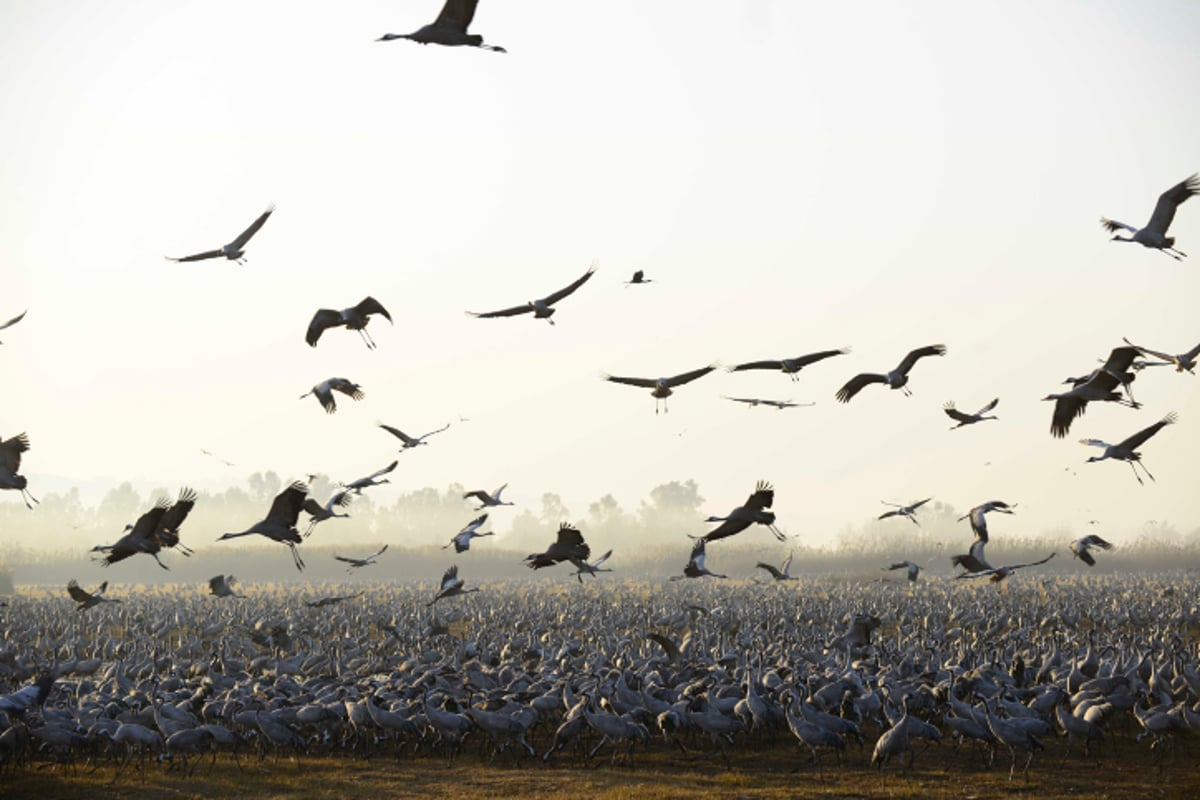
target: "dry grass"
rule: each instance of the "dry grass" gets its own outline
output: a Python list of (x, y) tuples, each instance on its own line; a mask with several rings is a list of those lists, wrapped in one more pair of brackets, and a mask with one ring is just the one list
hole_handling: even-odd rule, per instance
[(692, 762), (655, 744), (649, 752), (637, 751), (635, 767), (609, 765), (607, 758), (596, 759), (590, 768), (569, 757), (558, 758), (549, 765), (527, 759), (517, 762), (506, 755), (489, 764), (471, 747), (451, 768), (438, 758), (428, 755), (358, 759), (347, 757), (304, 757), (299, 765), (291, 760), (256, 762), (252, 757), (243, 771), (224, 755), (212, 769), (205, 762), (190, 779), (155, 765), (148, 767), (145, 785), (132, 764), (115, 786), (107, 786), (115, 770), (106, 761), (92, 774), (89, 767), (25, 770), (0, 776), (0, 798), (87, 797), (91, 800), (114, 798), (343, 798), (465, 797), (480, 798), (589, 798), (652, 800), (659, 798), (778, 798), (811, 797), (868, 798), (1077, 798), (1200, 798), (1200, 775), (1196, 756), (1181, 748), (1158, 763), (1147, 747), (1123, 738), (1104, 752), (1099, 765), (1076, 754), (1060, 764), (1065, 745), (1057, 740), (1035, 760), (1029, 781), (1008, 778), (1008, 756), (997, 756), (996, 767), (985, 769), (977, 755), (945, 745), (919, 751), (914, 770), (907, 778), (892, 770), (884, 776), (867, 765), (869, 751), (850, 753), (840, 768), (828, 757), (819, 771), (808, 764), (791, 773), (802, 757), (790, 741), (757, 751), (745, 741), (731, 754), (732, 770), (715, 767), (702, 752)]

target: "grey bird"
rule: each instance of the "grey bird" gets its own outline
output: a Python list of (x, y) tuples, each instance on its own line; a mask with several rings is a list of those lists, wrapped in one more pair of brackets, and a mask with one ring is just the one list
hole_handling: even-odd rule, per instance
[(363, 558), (346, 557), (334, 554), (334, 559), (351, 565), (347, 568), (347, 572), (375, 564), (375, 560), (389, 548), (386, 543), (382, 548), (370, 555)]
[[(1136, 242), (1147, 248), (1156, 249), (1179, 261), (1187, 255), (1174, 248), (1175, 239), (1166, 235), (1167, 231), (1173, 220), (1178, 206), (1194, 195), (1200, 193), (1200, 173), (1196, 173), (1172, 187), (1160, 195), (1150, 219), (1142, 229), (1105, 217), (1101, 218), (1102, 227), (1115, 234), (1110, 241), (1129, 242)], [(1133, 235), (1124, 238), (1115, 232), (1124, 229)]]
[(360, 385), (344, 378), (334, 377), (315, 385), (305, 394), (301, 395), (299, 399), (309, 396), (314, 395), (328, 414), (336, 413), (337, 405), (332, 392), (336, 391), (340, 392), (356, 400), (360, 400), (365, 396)]
[(1134, 348), (1144, 355), (1156, 357), (1167, 363), (1175, 366), (1177, 372), (1186, 371), (1193, 374), (1197, 363), (1197, 358), (1200, 354), (1200, 343), (1185, 353), (1173, 355), (1163, 352), (1153, 350), (1135, 345), (1126, 338), (1125, 343)]
[(1056, 402), (1052, 416), (1051, 434), (1057, 438), (1065, 438), (1073, 421), (1084, 413), (1089, 402), (1114, 402), (1137, 409), (1141, 406), (1131, 398), (1126, 399), (1116, 390), (1121, 387), (1127, 390), (1134, 377), (1128, 370), (1138, 354), (1138, 349), (1131, 347), (1119, 347), (1113, 349), (1103, 366), (1083, 378), (1070, 378), (1063, 382), (1074, 384), (1071, 391), (1047, 395), (1043, 400)]
[(1151, 480), (1155, 480), (1153, 475), (1149, 472), (1141, 461), (1141, 453), (1135, 450), (1164, 427), (1173, 424), (1177, 421), (1177, 414), (1171, 413), (1158, 422), (1138, 432), (1116, 444), (1110, 444), (1098, 439), (1081, 439), (1080, 443), (1090, 446), (1104, 448), (1104, 453), (1099, 456), (1092, 456), (1087, 459), (1088, 463), (1111, 459), (1123, 461), (1129, 464), (1140, 484), (1144, 484), (1137, 470), (1136, 465), (1141, 465), (1142, 469)]
[[(10, 319), (4, 323), (0, 324), (0, 330), (3, 330), (21, 321), (25, 316), (27, 312), (23, 312), (15, 317)], [(0, 344), (4, 344), (1, 341)]]
[(847, 403), (866, 386), (876, 382), (888, 385), (892, 390), (901, 389), (907, 396), (912, 392), (907, 388), (908, 374), (919, 359), (929, 356), (945, 356), (946, 347), (940, 344), (922, 347), (909, 352), (895, 369), (886, 374), (868, 373), (861, 373), (850, 379), (836, 394), (836, 399), (840, 402)]
[(850, 352), (849, 348), (838, 349), (821, 351), (805, 355), (775, 360), (763, 360), (741, 363), (730, 367), (728, 371), (765, 370), (778, 370), (789, 376), (792, 381), (799, 381), (799, 371), (809, 365), (828, 358)]
[(1090, 552), (1090, 548), (1097, 548), (1105, 550), (1111, 550), (1113, 545), (1099, 536), (1094, 534), (1089, 535), (1073, 540), (1070, 545), (1073, 556), (1081, 560), (1090, 567), (1095, 565), (1095, 559)]
[(308, 344), (315, 348), (324, 331), (330, 328), (345, 326), (348, 330), (357, 331), (369, 349), (374, 349), (376, 345), (366, 329), (372, 315), (377, 314), (392, 322), (392, 318), (384, 306), (372, 297), (368, 296), (354, 306), (340, 310), (323, 308), (316, 311), (307, 328), (305, 339)]
[(953, 401), (947, 402), (944, 406), (944, 413), (958, 423), (952, 430), (986, 420), (997, 420), (997, 416), (984, 416), (997, 407), (999, 398), (995, 398), (983, 407), (973, 414), (962, 412), (957, 409)]
[(470, 46), (502, 53), (507, 52), (505, 48), (494, 45), (485, 44), (481, 35), (466, 33), (473, 19), (478, 0), (447, 0), (435, 22), (409, 34), (386, 33), (376, 41), (390, 41), (400, 39), (405, 39), (424, 44), (437, 44), (447, 46)]
[(30, 450), (30, 442), (26, 433), (22, 433), (5, 440), (0, 437), (0, 489), (19, 490), (27, 508), (33, 509), (31, 504), (40, 502), (27, 490), (27, 478), (19, 474), (22, 459), (21, 454)]
[(717, 367), (716, 363), (711, 365), (670, 377), (660, 378), (623, 377), (606, 374), (602, 376), (605, 381), (651, 389), (652, 396), (656, 398), (656, 406), (655, 413), (658, 413), (658, 401), (661, 400), (664, 414), (668, 411), (666, 399), (673, 394), (673, 388), (686, 384), (712, 372)]
[(550, 324), (554, 324), (552, 317), (556, 310), (553, 305), (573, 293), (591, 278), (597, 268), (594, 263), (582, 276), (567, 286), (544, 297), (524, 304), (490, 312), (465, 312), (470, 316), (478, 318), (489, 318), (513, 316), (532, 312), (536, 319), (546, 319)]
[(385, 430), (402, 441), (401, 451), (428, 444), (425, 440), (429, 437), (446, 430), (450, 427), (449, 423), (442, 427), (416, 437), (410, 436), (397, 428), (384, 424), (380, 423), (379, 427)]
[(309, 488), (303, 482), (295, 481), (274, 499), (266, 517), (244, 531), (227, 533), (219, 537), (218, 541), (255, 534), (261, 535), (274, 541), (287, 545), (291, 551), (294, 563), (298, 570), (303, 570), (304, 563), (296, 546), (302, 542), (302, 537), (295, 527)]
[(168, 260), (179, 262), (190, 262), (223, 257), (241, 264), (245, 263), (244, 249), (249, 240), (261, 229), (274, 210), (274, 206), (272, 205), (245, 230), (231, 242), (218, 249), (206, 251), (183, 257), (167, 257)]

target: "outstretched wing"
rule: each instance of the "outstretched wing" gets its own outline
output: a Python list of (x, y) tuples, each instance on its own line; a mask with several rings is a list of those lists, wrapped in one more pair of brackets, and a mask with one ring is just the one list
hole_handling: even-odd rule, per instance
[[(944, 406), (944, 412), (953, 420), (963, 423), (970, 423), (975, 420), (975, 416), (958, 411), (953, 401), (948, 401)], [(984, 413), (982, 411), (978, 413)]]
[(517, 315), (533, 311), (533, 307), (529, 304), (520, 305), (495, 311), (487, 312), (475, 312), (467, 311), (467, 315), (479, 318), (486, 318), (505, 317)]
[(986, 413), (995, 409), (998, 404), (998, 396), (976, 412), (976, 416), (981, 416)]
[(79, 603), (82, 603), (93, 599), (93, 595), (80, 587), (75, 579), (71, 579), (67, 586), (68, 593), (72, 599)]
[(356, 401), (361, 399), (365, 396), (359, 385), (343, 378), (330, 378), (329, 385), (332, 390), (338, 391), (349, 396)]
[(679, 647), (672, 641), (663, 635), (656, 633), (647, 633), (646, 637), (661, 646), (665, 652), (670, 662), (674, 663), (679, 661), (681, 654)]
[(1175, 356), (1143, 347), (1135, 345), (1126, 338), (1123, 338), (1126, 344), (1134, 348), (1143, 355), (1156, 357), (1164, 361), (1171, 362), (1175, 362)]
[(939, 344), (918, 348), (908, 353), (901, 362), (896, 371), (906, 375), (919, 359), (928, 356), (944, 356), (946, 352), (946, 346)]
[(165, 257), (169, 260), (179, 263), (192, 262), (220, 257), (224, 257), (224, 251), (220, 249), (216, 249), (195, 254), (183, 257)]
[(666, 382), (669, 387), (673, 387), (685, 384), (708, 374), (716, 368), (716, 364), (708, 366), (687, 372), (668, 378)]
[(762, 562), (756, 563), (756, 567), (767, 571), (774, 579), (779, 580), (785, 578), (784, 573), (772, 565)]
[(740, 371), (762, 369), (782, 369), (782, 361), (776, 360), (761, 360), (759, 361), (747, 362), (730, 367), (728, 371)]
[(340, 312), (330, 309), (319, 309), (314, 315), (307, 329), (305, 340), (310, 346), (315, 347), (322, 333), (328, 328), (342, 325), (342, 317)]
[(1082, 538), (1082, 543), (1090, 547), (1097, 547), (1106, 550), (1112, 549), (1113, 545), (1099, 536), (1094, 534), (1090, 534)]
[(861, 373), (849, 380), (836, 394), (836, 399), (840, 402), (847, 403), (860, 391), (866, 386), (873, 383), (886, 383), (887, 379), (885, 375), (872, 373)]
[(359, 564), (363, 560), (353, 558), (345, 557), (335, 554), (334, 553), (334, 558), (342, 562), (353, 564)]
[(185, 520), (194, 506), (197, 498), (196, 492), (187, 486), (181, 490), (176, 502), (166, 509), (159, 522), (158, 531), (176, 532)]
[(274, 205), (271, 205), (245, 230), (230, 244), (234, 249), (241, 250), (250, 239), (258, 232), (274, 210)]
[(1139, 354), (1137, 348), (1127, 346), (1114, 348), (1105, 362), (1099, 374), (1092, 376), (1088, 382), (1094, 382), (1105, 377), (1112, 384), (1107, 388), (1114, 388), (1121, 382), (1118, 376), (1128, 371), (1130, 367)]
[(1106, 217), (1100, 217), (1100, 224), (1110, 233), (1114, 233), (1119, 230), (1124, 230), (1136, 234), (1138, 230), (1132, 226)]
[(646, 388), (654, 388), (657, 384), (657, 379), (652, 379), (632, 377), (627, 377), (608, 375), (604, 375), (602, 379), (612, 382)]
[(363, 560), (370, 560), (375, 558), (381, 555), (388, 549), (388, 545), (385, 544), (376, 552), (367, 557)]
[(292, 528), (298, 519), (300, 511), (304, 508), (304, 503), (308, 490), (308, 486), (300, 481), (295, 481), (274, 499), (266, 519), (284, 524)]
[(1056, 399), (1052, 415), (1051, 434), (1056, 438), (1065, 438), (1073, 421), (1084, 413), (1087, 402), (1076, 397), (1060, 397)]
[(1154, 435), (1165, 426), (1176, 423), (1178, 417), (1173, 411), (1156, 423), (1148, 427), (1129, 437), (1121, 443), (1120, 447), (1125, 448), (1130, 450), (1134, 450)]
[(441, 588), (443, 591), (457, 583), (457, 566), (453, 565), (445, 571), (441, 583)]
[(1051, 553), (1049, 556), (1037, 561), (1011, 565), (1007, 565), (997, 569), (1003, 569), (1009, 571), (1009, 572), (1024, 568), (1043, 564), (1055, 557), (1056, 553)]
[(757, 482), (755, 491), (750, 495), (744, 504), (744, 508), (758, 510), (771, 508), (773, 502), (774, 494), (773, 488), (769, 482), (761, 480)]
[(839, 348), (839, 349), (820, 351), (788, 359), (797, 369), (837, 355), (845, 354), (849, 352), (849, 348)]
[(408, 445), (416, 441), (416, 440), (406, 434), (402, 431), (395, 427), (380, 423), (379, 426)]
[(19, 322), (23, 319), (27, 312), (26, 311), (13, 318), (12, 318), (5, 322), (0, 325), (0, 330), (5, 329)]
[(1155, 208), (1146, 228), (1165, 235), (1174, 217), (1176, 208), (1191, 196), (1200, 193), (1200, 173), (1197, 173), (1169, 189), (1158, 198)]
[(542, 301), (547, 306), (551, 305), (566, 297), (574, 292), (591, 278), (597, 268), (594, 263), (582, 276), (567, 286), (546, 296)]
[(365, 317), (371, 314), (380, 314), (390, 322), (392, 322), (392, 318), (384, 306), (372, 297), (368, 296), (353, 307), (353, 310), (361, 316)]
[(438, 26), (452, 28), (465, 33), (474, 16), (477, 0), (446, 0), (446, 1), (434, 24)]

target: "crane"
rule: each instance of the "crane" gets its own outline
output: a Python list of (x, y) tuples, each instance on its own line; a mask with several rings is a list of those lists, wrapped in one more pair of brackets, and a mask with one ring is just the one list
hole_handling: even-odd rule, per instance
[(841, 349), (826, 350), (799, 356), (774, 360), (763, 360), (741, 363), (728, 368), (729, 372), (752, 370), (780, 370), (793, 381), (799, 381), (799, 373), (804, 367), (825, 359), (850, 352), (850, 348), (839, 348)]
[(897, 367), (887, 374), (861, 373), (852, 378), (835, 394), (839, 402), (847, 403), (866, 386), (875, 383), (885, 383), (893, 390), (901, 389), (905, 395), (911, 395), (911, 391), (907, 388), (908, 374), (919, 359), (930, 356), (944, 356), (947, 348), (943, 345), (939, 344), (918, 348), (908, 353)]
[[(1200, 193), (1200, 172), (1191, 176), (1162, 193), (1158, 199), (1151, 217), (1144, 227), (1140, 229), (1112, 219), (1101, 217), (1101, 225), (1114, 235), (1110, 241), (1135, 242), (1145, 247), (1158, 250), (1177, 260), (1181, 260), (1186, 254), (1174, 248), (1175, 238), (1165, 235), (1173, 220), (1178, 206), (1194, 195)], [(1122, 229), (1128, 231), (1133, 236), (1123, 237), (1115, 232)]]
[(612, 572), (612, 568), (600, 568), (611, 556), (613, 551), (610, 549), (597, 559), (591, 562), (586, 561), (585, 559), (577, 558), (570, 559), (571, 563), (576, 567), (575, 575), (580, 583), (582, 583), (582, 574), (589, 574), (593, 576), (600, 572)]
[(671, 576), (670, 580), (675, 581), (687, 578), (698, 578), (708, 576), (725, 579), (727, 575), (715, 573), (707, 569), (705, 562), (706, 558), (705, 551), (705, 539), (701, 537), (696, 540), (691, 552), (688, 563), (686, 564), (682, 575)]
[[(957, 579), (970, 579), (989, 576), (991, 581), (997, 583), (1003, 580), (1019, 569), (1043, 564), (1055, 557), (1056, 553), (1052, 552), (1050, 555), (1038, 561), (993, 567), (987, 565), (982, 569), (962, 573), (956, 576)], [(982, 547), (979, 552), (982, 553)]]
[(389, 547), (386, 543), (382, 548), (370, 555), (363, 558), (346, 557), (334, 554), (334, 559), (351, 565), (346, 569), (349, 572), (355, 569), (373, 565), (378, 556), (382, 555)]
[(234, 575), (221, 575), (219, 574), (209, 579), (208, 583), (209, 585), (210, 595), (218, 597), (231, 597), (244, 598), (246, 595), (236, 593), (232, 585), (238, 581)]
[(218, 541), (255, 534), (262, 535), (269, 539), (287, 545), (291, 552), (297, 570), (303, 570), (304, 563), (296, 546), (302, 542), (302, 537), (295, 527), (308, 491), (308, 486), (300, 481), (295, 481), (274, 499), (266, 517), (244, 531), (227, 533), (219, 537)]
[(877, 519), (882, 520), (894, 516), (898, 516), (907, 518), (914, 524), (920, 527), (920, 523), (916, 520), (915, 515), (916, 510), (928, 502), (933, 498), (926, 498), (926, 499), (914, 502), (908, 505), (897, 504), (886, 501), (881, 501), (884, 505), (893, 506), (893, 510), (887, 511), (880, 515)]
[(723, 523), (702, 537), (692, 537), (708, 542), (730, 537), (743, 531), (753, 524), (763, 524), (781, 542), (788, 538), (775, 525), (776, 514), (767, 510), (773, 506), (774, 490), (769, 482), (761, 480), (756, 483), (755, 491), (750, 495), (742, 506), (737, 507), (724, 517), (710, 516), (704, 521)]
[(376, 41), (390, 41), (400, 39), (406, 39), (423, 44), (437, 44), (447, 46), (470, 46), (501, 53), (507, 53), (506, 49), (500, 46), (485, 44), (481, 35), (467, 33), (467, 29), (473, 20), (478, 0), (447, 0), (434, 23), (422, 27), (414, 33), (404, 34), (386, 33)]
[(774, 581), (784, 581), (795, 580), (795, 577), (790, 575), (790, 568), (794, 556), (794, 552), (789, 554), (780, 567), (778, 568), (764, 562), (756, 562), (756, 568), (762, 569), (768, 572)]
[(717, 367), (716, 363), (711, 365), (670, 377), (651, 378), (623, 377), (606, 374), (602, 376), (605, 381), (651, 389), (652, 396), (656, 398), (656, 406), (655, 413), (658, 414), (658, 401), (662, 399), (663, 413), (667, 412), (666, 398), (673, 394), (673, 388), (686, 384), (710, 373)]
[(1095, 559), (1090, 552), (1090, 548), (1098, 548), (1108, 551), (1114, 546), (1109, 542), (1097, 535), (1093, 534), (1088, 535), (1074, 540), (1070, 543), (1070, 548), (1074, 557), (1081, 560), (1090, 567), (1095, 565)]
[(19, 474), (22, 459), (21, 454), (28, 451), (30, 447), (29, 439), (26, 433), (22, 433), (5, 440), (0, 437), (0, 489), (10, 489), (20, 491), (23, 500), (28, 509), (33, 509), (31, 504), (40, 502), (27, 490), (27, 478)]
[(554, 324), (552, 317), (556, 310), (553, 305), (573, 293), (591, 278), (597, 268), (594, 263), (582, 276), (567, 286), (544, 297), (524, 304), (490, 312), (465, 312), (470, 316), (478, 318), (489, 318), (513, 316), (528, 313), (533, 313), (536, 319), (546, 319), (550, 324)]
[(990, 501), (973, 508), (958, 520), (969, 519), (975, 538), (968, 554), (951, 556), (952, 565), (963, 567), (965, 573), (971, 573), (991, 569), (991, 565), (986, 560), (984, 553), (985, 547), (989, 539), (986, 521), (986, 514), (993, 511), (1000, 513), (1012, 514), (1015, 504), (1011, 506), (1003, 501)]
[(903, 569), (907, 570), (907, 579), (911, 582), (916, 582), (922, 567), (908, 560), (894, 563), (888, 567), (880, 569), (888, 571)]
[(186, 487), (179, 493), (179, 498), (174, 505), (164, 498), (157, 501), (155, 506), (140, 516), (134, 524), (124, 527), (128, 532), (114, 544), (94, 547), (92, 551), (106, 554), (100, 563), (104, 566), (109, 566), (137, 554), (148, 554), (164, 569), (170, 569), (159, 559), (158, 554), (163, 547), (173, 547), (179, 544), (179, 527), (194, 506), (196, 498), (194, 490)]
[(392, 472), (398, 466), (398, 460), (395, 460), (387, 466), (367, 476), (342, 485), (348, 490), (352, 491), (356, 494), (362, 494), (362, 489), (391, 482), (388, 478), (381, 477)]
[(654, 281), (651, 279), (645, 278), (644, 270), (639, 269), (634, 272), (630, 280), (625, 282), (625, 286), (647, 284)]
[(104, 595), (109, 584), (105, 580), (92, 594), (82, 589), (75, 579), (71, 579), (66, 588), (69, 595), (77, 604), (76, 611), (81, 612), (107, 602), (122, 602), (117, 598), (109, 598)]
[(479, 591), (477, 587), (469, 589), (463, 588), (465, 583), (462, 579), (458, 578), (458, 572), (457, 565), (453, 565), (445, 571), (441, 581), (439, 591), (433, 600), (428, 603), (426, 607), (431, 607), (438, 601), (444, 598)]
[(1200, 343), (1185, 353), (1173, 355), (1134, 345), (1125, 337), (1124, 342), (1146, 356), (1153, 356), (1175, 366), (1177, 372), (1187, 371), (1193, 375), (1197, 363), (1197, 359), (1200, 354)]
[(481, 510), (486, 507), (493, 507), (505, 505), (515, 505), (510, 501), (502, 501), (501, 494), (508, 485), (506, 482), (490, 494), (483, 490), (476, 490), (469, 492), (463, 494), (464, 499), (474, 498), (482, 504), (474, 510)]
[(562, 522), (559, 528), (555, 540), (545, 551), (528, 555), (524, 560), (527, 566), (535, 570), (565, 561), (576, 562), (586, 560), (590, 555), (590, 548), (584, 540), (582, 533), (568, 523)]
[(1134, 347), (1119, 347), (1113, 349), (1103, 366), (1082, 379), (1069, 379), (1065, 382), (1074, 383), (1073, 388), (1067, 392), (1047, 395), (1043, 400), (1056, 402), (1052, 416), (1051, 434), (1057, 438), (1065, 438), (1074, 419), (1083, 414), (1088, 403), (1096, 401), (1114, 402), (1137, 409), (1141, 406), (1131, 398), (1125, 399), (1115, 390), (1120, 386), (1127, 389), (1134, 376), (1127, 372), (1139, 352)]
[(304, 534), (305, 538), (311, 535), (317, 524), (332, 518), (350, 518), (348, 513), (339, 513), (334, 509), (348, 507), (352, 500), (351, 490), (343, 490), (333, 494), (323, 506), (311, 497), (306, 497), (302, 510), (309, 514), (309, 525)]
[(223, 257), (241, 264), (245, 262), (244, 248), (252, 237), (261, 229), (274, 210), (274, 205), (270, 205), (252, 224), (231, 242), (218, 249), (206, 251), (183, 257), (167, 257), (168, 260), (180, 263), (197, 261)]
[(1130, 436), (1117, 444), (1112, 444), (1096, 439), (1082, 439), (1079, 443), (1105, 449), (1102, 455), (1089, 457), (1086, 462), (1090, 463), (1110, 459), (1124, 461), (1129, 464), (1140, 484), (1144, 485), (1135, 465), (1141, 464), (1142, 469), (1151, 480), (1155, 480), (1153, 475), (1147, 470), (1141, 460), (1141, 454), (1135, 450), (1164, 427), (1175, 423), (1178, 419), (1176, 414), (1172, 412), (1156, 423)]
[(392, 319), (386, 308), (372, 297), (368, 296), (354, 306), (340, 310), (323, 308), (316, 311), (307, 328), (305, 339), (310, 346), (315, 348), (324, 331), (330, 328), (345, 326), (348, 330), (357, 331), (368, 348), (373, 350), (376, 346), (366, 328), (370, 321), (371, 315), (378, 314), (392, 323)]
[(944, 406), (944, 411), (951, 419), (956, 421), (958, 424), (949, 430), (954, 430), (961, 427), (977, 423), (986, 420), (992, 420), (999, 419), (995, 416), (984, 416), (988, 412), (993, 410), (998, 404), (998, 398), (995, 398), (983, 407), (973, 414), (965, 413), (957, 410), (953, 401), (947, 402)]
[(417, 437), (410, 436), (397, 428), (381, 423), (377, 425), (402, 441), (401, 451), (428, 444), (425, 440), (431, 436), (444, 431), (450, 427), (450, 422), (442, 427)]
[(339, 377), (333, 377), (314, 385), (309, 391), (300, 396), (299, 400), (310, 395), (314, 395), (328, 414), (336, 413), (337, 407), (332, 391), (338, 391), (357, 401), (365, 396), (360, 385)]
[(789, 400), (787, 401), (753, 398), (747, 398), (724, 396), (728, 400), (745, 404), (750, 408), (756, 407), (760, 405), (769, 406), (773, 407), (778, 410), (782, 410), (786, 408), (803, 407), (809, 407), (815, 405), (814, 403), (797, 403)]
[(469, 550), (471, 539), (495, 535), (494, 531), (479, 533), (478, 529), (485, 523), (489, 513), (485, 513), (472, 520), (453, 536), (449, 543), (441, 549), (446, 549), (453, 545), (457, 554)]
[[(23, 311), (22, 313), (8, 320), (0, 325), (0, 330), (4, 330), (21, 321), (26, 315), (27, 311)], [(0, 344), (4, 344), (1, 341)]]

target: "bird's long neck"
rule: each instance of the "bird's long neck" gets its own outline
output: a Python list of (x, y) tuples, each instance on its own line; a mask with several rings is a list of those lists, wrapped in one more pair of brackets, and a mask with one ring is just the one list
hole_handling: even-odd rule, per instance
[(249, 535), (256, 533), (255, 529), (249, 529), (242, 532), (232, 532), (226, 533), (219, 538), (219, 540), (223, 540), (233, 538)]

